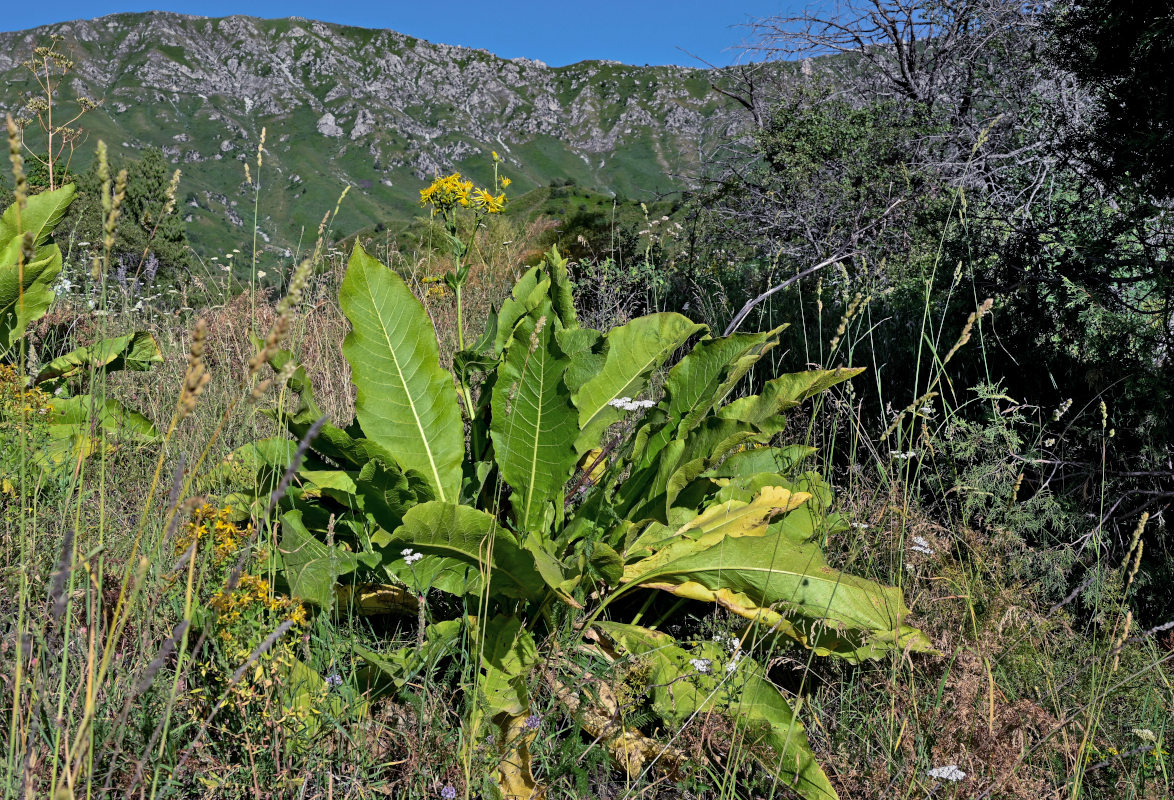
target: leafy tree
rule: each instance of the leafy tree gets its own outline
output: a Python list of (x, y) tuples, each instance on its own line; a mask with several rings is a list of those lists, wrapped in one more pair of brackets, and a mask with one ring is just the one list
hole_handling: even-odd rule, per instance
[[(137, 280), (140, 286), (157, 274), (174, 275), (186, 273), (191, 265), (189, 242), (182, 221), (175, 212), (175, 174), (170, 172), (162, 151), (152, 148), (145, 151), (141, 159), (127, 163), (128, 176), (126, 192), (111, 260), (117, 276), (131, 286)], [(82, 241), (100, 242), (102, 223), (100, 181), (95, 167), (77, 176), (79, 198), (72, 208), (69, 223)]]
[[(883, 399), (918, 385), (918, 366), (907, 357), (921, 348), (926, 319), (961, 320), (985, 297), (996, 298), (997, 345), (961, 353), (951, 364), (951, 380), (961, 388), (1001, 379), (1008, 395), (1053, 409), (1066, 400), (1093, 412), (1105, 400), (1112, 422), (1090, 412), (1067, 423), (1062, 453), (1047, 454), (1064, 467), (1046, 478), (1050, 487), (1080, 510), (1105, 515), (1089, 501), (1088, 486), (1102, 485), (1104, 495), (1120, 498), (1099, 528), (1127, 538), (1141, 512), (1167, 507), (1174, 494), (1168, 466), (1174, 438), (1164, 387), (1174, 383), (1174, 276), (1167, 266), (1174, 233), (1165, 193), (1174, 170), (1161, 161), (1169, 148), (1170, 91), (1161, 80), (1170, 45), (1171, 12), (1146, 10), (1138, 3), (1083, 2), (1047, 19), (1033, 7), (1001, 0), (847, 0), (832, 15), (814, 12), (759, 21), (760, 53), (807, 60), (773, 91), (743, 70), (741, 89), (724, 91), (753, 113), (754, 133), (713, 163), (720, 192), (700, 213), (710, 231), (709, 250), (732, 259), (735, 284), (721, 274), (724, 293), (752, 296), (837, 252), (865, 254), (873, 270), (850, 269), (843, 306), (857, 289), (869, 298), (871, 318), (887, 320), (885, 334), (861, 342), (853, 357), (885, 365), (881, 386), (860, 388), (863, 402), (887, 421)], [(795, 319), (803, 299), (780, 294), (758, 308), (769, 319)], [(811, 325), (792, 333), (793, 347), (829, 340), (816, 309), (804, 308)], [(1070, 36), (1067, 58), (1045, 58), (1044, 18), (1053, 23), (1052, 48)], [(1105, 448), (1105, 434), (1115, 424), (1114, 442)], [(888, 218), (881, 213), (895, 200), (901, 201)], [(773, 273), (762, 265), (781, 258)], [(757, 257), (753, 268), (736, 266)]]
[(1144, 190), (1165, 198), (1174, 197), (1174, 167), (1168, 155), (1174, 148), (1174, 88), (1170, 82), (1169, 64), (1174, 62), (1174, 8), (1169, 4), (1121, 0), (1093, 0), (1061, 3), (1051, 16), (1050, 58), (1072, 73), (1094, 97), (1098, 107), (1075, 137), (1091, 150), (1089, 164), (1105, 181), (1137, 182)]

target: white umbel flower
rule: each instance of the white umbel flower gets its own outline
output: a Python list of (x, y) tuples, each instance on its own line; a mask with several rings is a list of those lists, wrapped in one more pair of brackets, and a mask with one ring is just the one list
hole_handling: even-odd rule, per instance
[(650, 400), (635, 400), (629, 397), (620, 397), (609, 401), (609, 405), (618, 409), (629, 412), (643, 410), (652, 407), (655, 403)]
[(912, 539), (913, 543), (910, 547), (911, 551), (927, 555), (933, 555), (935, 551), (930, 547), (930, 543), (924, 537), (918, 536), (914, 536)]
[(948, 765), (946, 766), (938, 767), (928, 770), (928, 774), (931, 778), (953, 782), (961, 781), (966, 777), (966, 773), (960, 769), (957, 765)]

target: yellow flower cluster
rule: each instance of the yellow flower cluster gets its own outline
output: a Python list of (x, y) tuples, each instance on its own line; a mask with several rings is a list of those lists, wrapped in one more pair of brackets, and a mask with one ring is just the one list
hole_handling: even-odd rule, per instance
[(23, 413), (46, 415), (50, 409), (50, 395), (36, 387), (26, 388), (24, 379), (12, 366), (0, 363), (0, 415), (6, 417)]
[[(29, 387), (27, 379), (11, 366), (0, 363), (0, 496), (15, 499), (20, 494), (18, 477), (22, 469), (22, 454), (29, 454), (30, 458), (48, 444), (51, 403), (51, 396), (37, 387)], [(7, 515), (20, 506), (0, 502), (0, 507)]]
[[(498, 213), (503, 210), (506, 202), (505, 193), (495, 194), (487, 188), (474, 188), (473, 182), (465, 179), (458, 172), (442, 178), (436, 178), (431, 185), (420, 191), (421, 206), (431, 206), (433, 215), (440, 213), (446, 213), (458, 207), (470, 207), (485, 213)], [(503, 189), (511, 183), (507, 177), (499, 180)]]
[(485, 188), (479, 188), (475, 190), (472, 202), (475, 207), (483, 210), (487, 213), (500, 213), (503, 209), (506, 201), (506, 197), (504, 193), (495, 196)]
[(214, 550), (214, 560), (219, 563), (238, 553), (242, 545), (251, 538), (253, 531), (251, 523), (242, 529), (231, 520), (232, 509), (228, 507), (218, 508), (208, 502), (194, 509), (189, 520), (184, 523), (181, 533), (176, 543), (176, 552), (181, 553), (187, 550), (194, 541), (204, 541), (210, 534)]
[[(231, 506), (218, 507), (210, 503), (204, 503), (193, 511), (176, 542), (176, 553), (183, 553), (195, 542), (209, 542), (213, 551), (213, 562), (223, 574), (227, 574), (230, 559), (235, 559), (254, 533), (251, 523), (242, 527), (233, 522)], [(305, 625), (308, 621), (305, 608), (299, 602), (287, 597), (274, 595), (268, 581), (258, 576), (246, 573), (241, 576), (232, 592), (216, 591), (207, 604), (216, 611), (219, 623), (226, 625), (239, 621), (244, 616), (257, 616), (257, 612), (271, 613), (281, 619), (292, 619), (296, 624)], [(221, 638), (232, 638), (233, 634), (223, 629)]]
[(446, 297), (449, 293), (448, 287), (444, 283), (444, 278), (441, 276), (429, 276), (422, 279), (422, 282), (425, 286), (425, 296), (428, 298), (441, 298)]
[(249, 574), (242, 574), (235, 588), (231, 592), (217, 591), (210, 600), (208, 605), (217, 611), (218, 623), (229, 624), (241, 619), (242, 615), (258, 609), (270, 612), (283, 619), (288, 619), (299, 625), (306, 625), (308, 620), (304, 606), (289, 597), (273, 595), (269, 582), (263, 578)]
[(470, 195), (473, 190), (474, 186), (472, 181), (464, 180), (459, 173), (454, 173), (446, 177), (437, 179), (428, 187), (420, 191), (421, 199), (421, 205), (431, 205), (434, 213), (447, 211), (459, 206), (469, 207), (470, 203)]

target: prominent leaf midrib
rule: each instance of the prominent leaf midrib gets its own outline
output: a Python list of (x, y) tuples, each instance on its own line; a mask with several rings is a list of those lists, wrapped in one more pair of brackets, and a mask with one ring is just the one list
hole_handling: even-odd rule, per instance
[(389, 353), (413, 416), (421, 441), (432, 471), (438, 493), (438, 499), (443, 501), (447, 499), (431, 445), (427, 436), (408, 383), (408, 378), (405, 376), (387, 327), (384, 322), (384, 303), (382, 299), (377, 299), (371, 283), (365, 271), (363, 279), (377, 313), (374, 315), (383, 334)]
[(627, 393), (632, 387), (638, 383), (646, 370), (653, 367), (663, 353), (663, 348), (656, 356), (647, 360), (634, 375), (622, 388), (615, 392), (602, 403), (598, 404), (585, 423), (580, 426), (584, 429), (609, 407), (611, 402), (621, 397), (630, 397)]
[[(666, 569), (650, 577), (661, 579), (668, 577), (685, 577), (704, 572), (716, 572), (723, 571), (748, 573), (767, 573), (814, 581), (832, 589), (827, 607), (823, 613), (832, 614), (832, 605), (835, 601), (835, 596), (840, 587), (847, 587), (846, 590), (854, 589), (863, 590), (867, 588), (854, 584), (854, 576), (840, 573), (833, 579), (791, 569), (748, 565), (744, 566), (716, 567), (705, 569), (688, 569), (680, 568), (676, 570)], [(835, 615), (865, 622), (881, 621), (878, 619), (871, 619), (845, 615), (841, 613)], [(793, 598), (785, 599), (779, 601), (805, 606), (813, 604), (801, 602)], [(880, 611), (872, 602), (866, 607)], [(860, 608), (859, 604), (853, 603), (853, 607)], [(885, 587), (877, 585), (882, 592)], [(711, 591), (719, 590), (705, 587)]]
[(525, 511), (522, 518), (528, 522), (530, 517), (537, 472), (538, 452), (542, 430), (543, 402), (545, 386), (545, 366), (546, 346), (538, 348), (541, 352), (538, 369), (538, 391), (535, 401), (535, 431), (530, 462), (530, 473), (526, 496)]

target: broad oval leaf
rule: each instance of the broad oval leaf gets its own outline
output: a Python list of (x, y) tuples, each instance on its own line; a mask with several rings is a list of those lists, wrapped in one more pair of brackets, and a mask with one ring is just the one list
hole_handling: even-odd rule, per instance
[(816, 448), (804, 445), (791, 445), (783, 447), (760, 447), (743, 450), (732, 454), (717, 467), (706, 472), (705, 475), (716, 478), (732, 478), (740, 476), (748, 476), (766, 472), (786, 474), (792, 471), (800, 462), (816, 453)]
[(55, 298), (52, 286), (62, 268), (62, 254), (56, 244), (45, 245), (37, 251), (32, 261), (19, 268), (18, 263), (20, 244), (19, 240), (14, 240), (0, 258), (0, 357), (15, 348), (29, 325), (46, 313)]
[(899, 589), (838, 571), (828, 566), (818, 545), (798, 543), (778, 529), (760, 537), (725, 537), (708, 549), (680, 548), (680, 558), (655, 557), (630, 565), (625, 571), (625, 582), (661, 589), (683, 597), (718, 604), (742, 616), (774, 628), (823, 655), (837, 655), (851, 661), (878, 657), (884, 652), (905, 647), (924, 652), (935, 652), (931, 642), (919, 631), (904, 623), (910, 613)]
[(581, 433), (576, 443), (577, 452), (583, 453), (598, 446), (603, 431), (611, 424), (621, 419), (624, 412), (609, 404), (621, 398), (636, 398), (645, 390), (651, 373), (657, 368), (692, 335), (705, 329), (705, 325), (697, 324), (677, 313), (659, 313), (637, 318), (622, 326), (612, 329), (607, 335), (608, 351), (602, 369), (574, 394), (573, 400), (578, 410)]
[(457, 500), (461, 483), (461, 464), (464, 454), (464, 432), (452, 378), (440, 365), (438, 345), (428, 315), (399, 276), (355, 245), (340, 292), (340, 304), (353, 328), (342, 346), (357, 390), (356, 415), (365, 435), (386, 450), (404, 470), (415, 470), (424, 475), (441, 500)]
[(76, 349), (53, 360), (42, 368), (36, 379), (36, 383), (59, 379), (66, 379), (86, 374), (92, 369), (96, 371), (117, 371), (121, 370), (142, 371), (150, 369), (153, 364), (163, 362), (163, 357), (155, 338), (147, 332), (139, 331), (126, 335), (104, 339), (92, 345)]
[(96, 434), (102, 430), (111, 440), (128, 441), (144, 444), (154, 443), (159, 440), (159, 435), (153, 423), (139, 412), (128, 409), (115, 399), (110, 398), (102, 399), (87, 394), (67, 398), (55, 397), (50, 399), (48, 420), (52, 435), (65, 436), (73, 433)]
[(719, 404), (760, 357), (778, 342), (778, 335), (784, 325), (771, 331), (749, 334), (738, 334), (701, 341), (671, 369), (665, 384), (665, 398), (658, 407), (665, 413), (665, 421), (658, 429), (638, 438), (639, 451), (635, 454), (643, 465), (650, 464), (668, 443), (692, 430), (715, 405)]
[[(838, 800), (838, 795), (813, 754), (804, 728), (786, 699), (767, 677), (762, 666), (747, 656), (730, 655), (711, 643), (704, 643), (695, 652), (682, 648), (670, 635), (638, 626), (606, 622), (595, 625), (627, 654), (638, 659), (648, 669), (646, 681), (652, 695), (654, 709), (661, 717), (678, 724), (686, 724), (702, 713), (714, 710), (724, 712), (739, 729), (738, 739), (768, 745), (775, 757), (761, 762), (805, 800)], [(701, 674), (694, 665), (698, 656), (710, 662), (709, 671)]]
[(278, 546), (282, 561), (283, 573), (293, 596), (324, 609), (330, 610), (335, 598), (335, 587), (339, 577), (354, 572), (359, 565), (355, 555), (336, 546), (328, 546), (315, 537), (304, 525), (301, 510), (292, 510), (282, 515), (282, 531)]
[(766, 486), (749, 502), (734, 500), (714, 504), (666, 536), (667, 531), (659, 525), (649, 526), (642, 535), (633, 542), (627, 554), (629, 558), (650, 554), (644, 560), (636, 562), (625, 572), (625, 578), (630, 581), (636, 576), (652, 572), (686, 554), (708, 549), (728, 537), (765, 536), (772, 520), (782, 515), (789, 515), (809, 502), (812, 496), (805, 492), (792, 492), (788, 487)]
[(813, 370), (783, 375), (766, 382), (760, 394), (735, 400), (719, 409), (718, 416), (747, 423), (766, 433), (773, 434), (783, 430), (784, 420), (781, 415), (800, 404), (807, 399), (825, 391), (832, 386), (847, 380), (863, 372), (864, 368), (841, 368), (830, 370)]
[[(49, 237), (66, 212), (74, 197), (75, 188), (72, 183), (55, 190), (29, 196), (23, 208), (14, 203), (0, 217), (0, 356), (12, 349), (22, 337), (28, 325), (46, 312), (55, 298), (52, 286), (62, 268), (62, 254), (57, 245), (49, 243)], [(33, 257), (21, 266), (25, 232), (32, 235)]]
[[(490, 580), (490, 593), (518, 599), (532, 600), (541, 597), (545, 584), (535, 565), (533, 555), (518, 545), (492, 515), (470, 507), (432, 500), (415, 506), (404, 515), (402, 523), (385, 549), (390, 559), (384, 566), (387, 571), (420, 593), (433, 588), (455, 595), (463, 595), (481, 592), (483, 575)], [(424, 554), (423, 559), (407, 565), (401, 553), (404, 548)]]
[(64, 216), (75, 196), (75, 186), (71, 183), (54, 190), (29, 196), (23, 209), (14, 204), (7, 209), (0, 218), (0, 252), (6, 250), (12, 242), (27, 232), (31, 232), (34, 237), (33, 248), (38, 248), (46, 242), (54, 229)]

